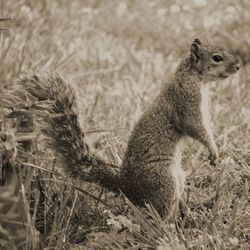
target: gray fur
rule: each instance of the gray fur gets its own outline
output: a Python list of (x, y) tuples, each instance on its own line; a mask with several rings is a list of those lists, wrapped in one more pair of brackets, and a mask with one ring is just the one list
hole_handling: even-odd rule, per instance
[[(192, 43), (190, 51), (182, 60), (170, 82), (166, 84), (159, 95), (139, 120), (131, 134), (121, 168), (109, 164), (98, 158), (90, 152), (88, 146), (84, 141), (84, 135), (79, 126), (74, 91), (58, 76), (43, 76), (36, 74), (26, 75), (18, 80), (19, 89), (23, 89), (40, 100), (51, 100), (55, 102), (49, 114), (62, 114), (57, 117), (49, 116), (45, 118), (46, 127), (42, 130), (45, 135), (51, 139), (50, 146), (59, 153), (62, 164), (66, 172), (74, 177), (78, 177), (85, 181), (97, 183), (110, 190), (118, 192), (120, 190), (137, 205), (143, 206), (145, 202), (152, 204), (162, 217), (167, 216), (176, 198), (177, 181), (173, 176), (170, 166), (173, 161), (176, 147), (180, 140), (188, 136), (193, 138), (203, 144), (209, 150), (211, 163), (215, 164), (218, 157), (217, 148), (212, 137), (204, 126), (200, 107), (202, 97), (200, 91), (203, 85), (212, 80), (224, 79), (229, 75), (234, 73), (239, 69), (237, 59), (223, 49), (213, 46), (205, 46), (197, 39)], [(214, 52), (223, 55), (223, 63), (214, 63), (211, 58)]]

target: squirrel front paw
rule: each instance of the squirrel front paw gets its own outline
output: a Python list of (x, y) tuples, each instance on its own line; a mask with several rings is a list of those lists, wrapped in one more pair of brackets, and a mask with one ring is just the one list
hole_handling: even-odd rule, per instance
[(210, 164), (214, 166), (216, 166), (217, 162), (219, 156), (217, 147), (216, 146), (214, 147), (210, 150), (209, 151), (209, 155), (208, 159), (210, 160)]

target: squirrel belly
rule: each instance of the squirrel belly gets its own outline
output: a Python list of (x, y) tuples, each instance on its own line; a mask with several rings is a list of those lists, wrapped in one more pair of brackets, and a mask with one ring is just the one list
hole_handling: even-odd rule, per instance
[(201, 100), (200, 111), (202, 115), (202, 121), (203, 125), (206, 129), (210, 136), (212, 136), (212, 132), (210, 124), (211, 123), (211, 119), (209, 109), (209, 93), (208, 84), (201, 83), (200, 93), (201, 95)]
[(162, 217), (166, 217), (174, 210), (175, 214), (178, 209), (178, 204), (184, 189), (186, 175), (181, 166), (181, 154), (186, 137), (191, 137), (205, 146), (209, 153), (209, 159), (213, 166), (218, 158), (218, 150), (213, 138), (212, 131), (210, 127), (207, 90), (209, 81), (222, 80), (235, 73), (239, 70), (239, 63), (237, 59), (225, 50), (216, 46), (203, 45), (199, 39), (192, 41), (190, 52), (182, 59), (171, 81), (165, 85), (158, 96), (137, 122), (130, 136), (121, 168), (112, 164), (107, 163), (92, 153), (85, 141), (85, 136), (79, 124), (75, 94), (72, 88), (59, 76), (46, 76), (32, 73), (19, 78), (17, 82), (17, 88), (14, 92), (14, 103), (11, 108), (18, 109), (20, 103), (27, 101), (27, 95), (35, 98), (28, 98), (28, 103), (33, 102), (32, 109), (36, 107), (36, 101), (50, 101), (47, 115), (42, 117), (43, 121), (40, 125), (42, 133), (48, 138), (48, 146), (57, 152), (62, 167), (65, 173), (74, 178), (78, 178), (84, 181), (95, 183), (111, 191), (117, 192), (121, 191), (132, 201), (137, 205), (142, 206), (146, 203), (150, 203)]
[(172, 164), (171, 162), (170, 169), (171, 173), (175, 180), (176, 186), (176, 202), (178, 203), (181, 198), (182, 194), (184, 190), (186, 176), (186, 172), (182, 169), (181, 164), (182, 157), (182, 153), (184, 149), (185, 143), (185, 138), (183, 137), (177, 144), (175, 149), (175, 153), (173, 157)]

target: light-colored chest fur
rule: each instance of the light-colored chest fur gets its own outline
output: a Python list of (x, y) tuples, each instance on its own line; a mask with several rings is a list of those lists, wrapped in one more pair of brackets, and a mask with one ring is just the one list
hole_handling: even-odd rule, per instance
[(200, 91), (201, 95), (201, 101), (200, 110), (202, 119), (202, 123), (206, 130), (210, 137), (211, 135), (212, 137), (211, 122), (211, 121), (209, 109), (209, 92), (208, 85), (203, 83), (202, 87)]

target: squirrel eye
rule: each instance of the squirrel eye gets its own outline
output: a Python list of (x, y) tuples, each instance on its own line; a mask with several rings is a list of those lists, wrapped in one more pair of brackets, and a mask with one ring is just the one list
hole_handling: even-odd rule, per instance
[(224, 60), (223, 59), (222, 56), (218, 55), (213, 55), (212, 58), (215, 62), (219, 62)]

